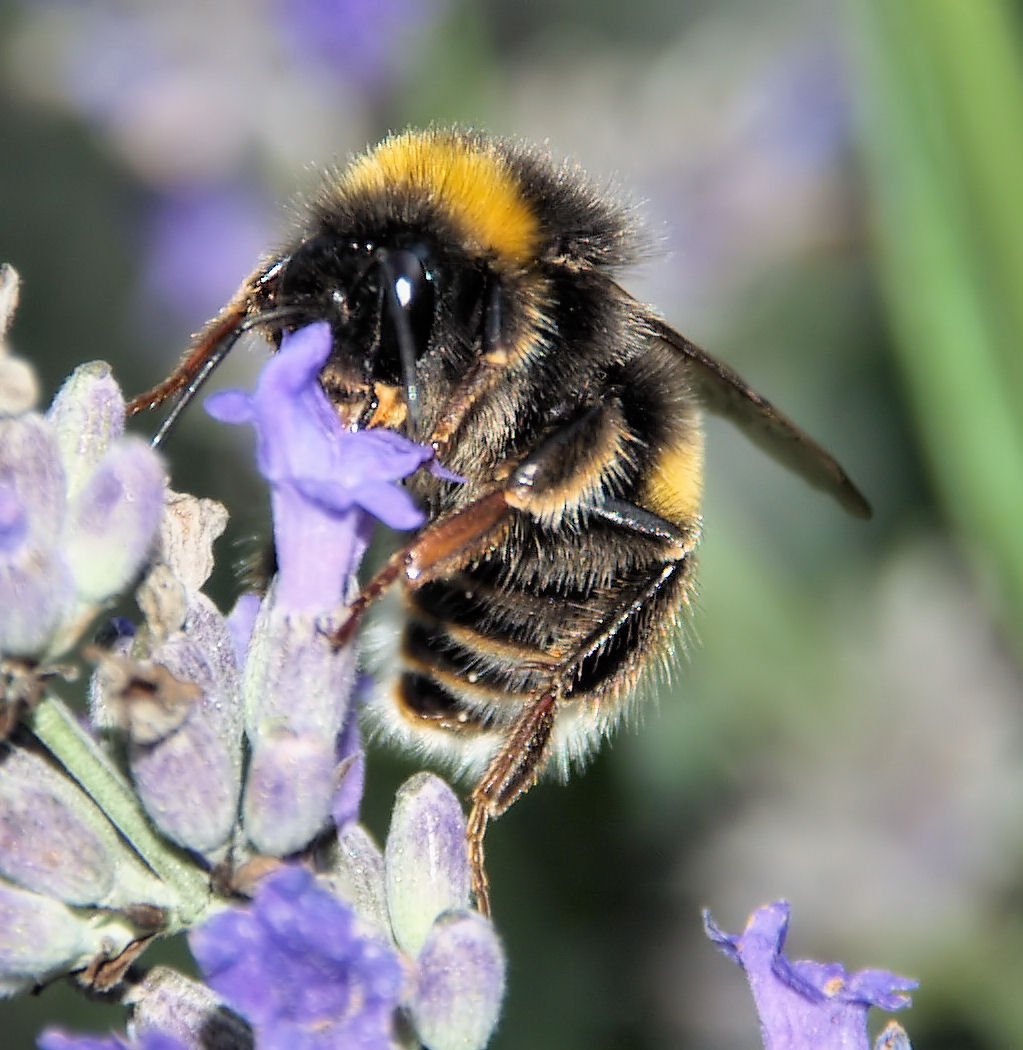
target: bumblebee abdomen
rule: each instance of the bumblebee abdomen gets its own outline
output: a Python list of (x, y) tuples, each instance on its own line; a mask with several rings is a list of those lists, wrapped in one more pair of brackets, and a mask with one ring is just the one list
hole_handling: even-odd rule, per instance
[(388, 728), (428, 749), (444, 753), (449, 742), (461, 761), (466, 759), (465, 740), (473, 735), (485, 756), (488, 741), (497, 741), (530, 700), (555, 688), (561, 705), (550, 758), (561, 769), (584, 757), (621, 718), (628, 697), (645, 665), (665, 650), (692, 584), (692, 558), (678, 559), (663, 540), (651, 537), (640, 541), (607, 522), (591, 520), (572, 536), (558, 530), (530, 530), (527, 544), (508, 543), (499, 558), (482, 558), (458, 571), (406, 592), (406, 617), (397, 673), (390, 702), (379, 705), (382, 713), (399, 715), (397, 727), (392, 717)]

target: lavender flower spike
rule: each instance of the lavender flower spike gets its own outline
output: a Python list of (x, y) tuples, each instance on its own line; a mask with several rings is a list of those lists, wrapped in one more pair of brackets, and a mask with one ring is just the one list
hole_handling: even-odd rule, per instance
[(283, 338), (280, 351), (264, 367), (253, 395), (231, 390), (207, 399), (207, 410), (220, 421), (255, 425), (258, 467), (270, 483), (278, 573), (254, 623), (242, 680), (246, 732), (251, 748), (251, 761), (243, 805), (245, 833), (260, 852), (285, 857), (300, 850), (328, 825), (337, 784), (336, 741), (350, 713), (350, 695), (354, 677), (354, 654), (336, 651), (327, 636), (334, 613), (347, 598), (352, 577), (377, 519), (394, 528), (409, 530), (424, 519), (406, 491), (395, 484), (432, 458), (432, 451), (390, 431), (345, 431), (320, 385), (319, 374), (334, 346), (330, 325), (318, 322)]
[(918, 982), (881, 970), (864, 970), (850, 975), (839, 963), (823, 964), (811, 961), (791, 961), (782, 953), (791, 911), (787, 902), (780, 901), (755, 911), (742, 935), (730, 936), (719, 929), (706, 911), (704, 915), (706, 933), (724, 953), (746, 971), (760, 1019), (765, 1050), (869, 1050), (866, 1021), (870, 1006), (896, 1011), (911, 1004), (906, 992), (916, 987)]

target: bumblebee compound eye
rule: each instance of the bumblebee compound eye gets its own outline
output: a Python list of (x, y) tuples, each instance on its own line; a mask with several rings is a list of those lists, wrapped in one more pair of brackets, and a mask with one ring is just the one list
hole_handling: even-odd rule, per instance
[(378, 254), (384, 297), (379, 352), (375, 370), (377, 377), (385, 381), (401, 382), (405, 387), (410, 417), (417, 419), (419, 412), (415, 365), (429, 348), (434, 319), (436, 295), (433, 274), (428, 264), (425, 249), (381, 250)]

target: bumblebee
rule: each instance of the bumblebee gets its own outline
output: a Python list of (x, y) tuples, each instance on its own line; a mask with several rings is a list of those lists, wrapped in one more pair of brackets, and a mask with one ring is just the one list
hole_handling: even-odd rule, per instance
[(337, 640), (345, 641), (367, 607), (393, 585), (401, 588), (406, 612), (398, 672), (387, 693), (369, 705), (374, 726), (402, 745), (449, 758), (475, 779), (467, 839), (478, 908), (489, 910), (482, 846), (487, 822), (504, 812), (549, 766), (564, 774), (593, 751), (629, 710), (641, 672), (667, 653), (692, 598), (703, 473), (702, 409), (730, 418), (777, 459), (859, 517), (870, 516), (867, 502), (834, 459), (745, 382), (629, 295), (615, 278), (643, 247), (629, 210), (608, 199), (574, 168), (556, 165), (545, 153), (473, 131), (432, 129), (391, 136), (328, 178), (290, 242), (260, 265), (198, 337), (175, 374), (130, 406), (136, 411), (181, 394), (157, 440), (240, 334), (253, 327), (272, 334), (319, 319), (332, 324), (335, 346), (321, 374), (321, 383), (346, 428), (388, 427), (434, 448), (438, 461), (462, 483), (420, 472), (407, 482), (427, 512), (427, 522), (362, 589)]

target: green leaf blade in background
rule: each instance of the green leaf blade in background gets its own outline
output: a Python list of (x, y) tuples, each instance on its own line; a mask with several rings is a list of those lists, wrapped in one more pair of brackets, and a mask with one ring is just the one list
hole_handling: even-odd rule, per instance
[(1023, 305), (1023, 78), (1020, 73), (1019, 31), (1011, 8), (998, 0), (902, 0), (896, 3), (851, 4), (858, 30), (855, 72), (880, 280), (888, 305), (907, 393), (937, 491), (981, 574), (996, 591), (1006, 630), (1023, 647)]

